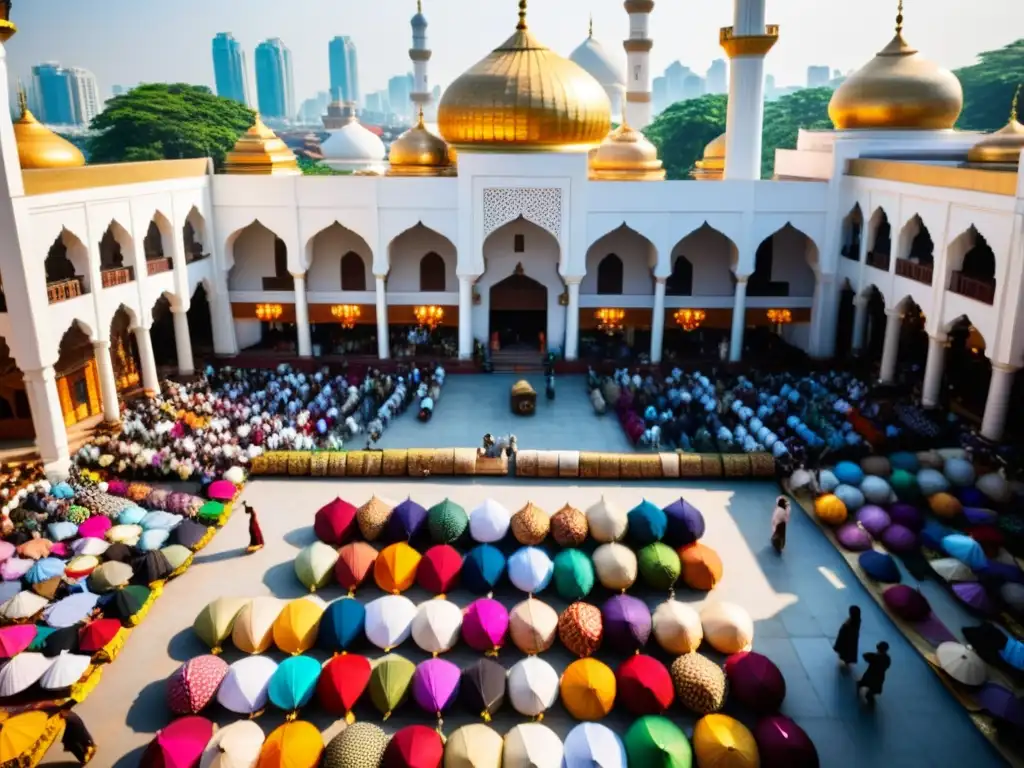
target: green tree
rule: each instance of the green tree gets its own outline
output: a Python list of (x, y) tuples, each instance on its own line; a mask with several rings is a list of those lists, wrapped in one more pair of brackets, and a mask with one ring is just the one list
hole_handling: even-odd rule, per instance
[(726, 123), (727, 96), (715, 94), (675, 103), (662, 112), (643, 132), (657, 148), (669, 179), (686, 179), (696, 160), (701, 158), (706, 145), (725, 131)]
[(829, 88), (803, 89), (766, 104), (762, 137), (762, 178), (771, 178), (773, 174), (776, 149), (795, 149), (799, 129), (818, 130), (831, 130), (833, 126), (828, 116), (828, 104), (834, 92)]
[(114, 97), (92, 122), (91, 127), (97, 133), (88, 140), (88, 154), (92, 163), (108, 163), (152, 160), (212, 157), (218, 169), (237, 140), (254, 123), (254, 112), (244, 105), (229, 99), (216, 96), (207, 87), (184, 84), (153, 83), (139, 86), (124, 94)]
[(964, 107), (956, 127), (965, 130), (995, 131), (1006, 124), (1014, 91), (1019, 84), (1024, 83), (1024, 38), (997, 50), (980, 54), (978, 63), (954, 71), (963, 86), (965, 99)]
[(303, 175), (318, 176), (347, 175), (346, 173), (335, 170), (320, 161), (310, 159), (300, 155), (297, 159), (299, 168)]

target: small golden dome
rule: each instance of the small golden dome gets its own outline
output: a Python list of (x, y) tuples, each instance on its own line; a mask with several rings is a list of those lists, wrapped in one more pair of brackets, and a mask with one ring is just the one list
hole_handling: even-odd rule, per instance
[(520, 20), (515, 33), (500, 46), (454, 81), (443, 94), (439, 106), (438, 119), (440, 131), (445, 140), (459, 149), (502, 151), (585, 151), (600, 143), (610, 131), (610, 101), (603, 87), (580, 67), (540, 44), (525, 26), (526, 0), (520, 0)]
[(829, 105), (829, 115), (836, 129), (906, 129), (933, 130), (953, 128), (963, 106), (963, 91), (960, 82), (953, 73), (924, 58), (903, 39), (902, 32), (902, 1), (895, 35), (888, 45), (863, 67), (848, 78), (834, 93)]
[(706, 145), (702, 160), (696, 161), (694, 169), (690, 172), (691, 178), (698, 180), (722, 180), (724, 173), (726, 156), (727, 134), (723, 133)]
[(236, 143), (232, 151), (227, 154), (224, 165), (224, 172), (230, 174), (269, 175), (299, 175), (301, 172), (298, 167), (296, 156), (278, 136), (262, 122), (261, 117), (257, 114), (253, 125)]
[(448, 146), (444, 140), (430, 132), (425, 126), (422, 108), (419, 115), (417, 124), (398, 137), (391, 145), (389, 153), (389, 166), (388, 175), (395, 176), (433, 176), (448, 175), (452, 170), (452, 163)]
[(1002, 129), (985, 137), (970, 149), (968, 153), (968, 163), (993, 163), (1018, 166), (1021, 152), (1024, 149), (1024, 126), (1018, 121), (1017, 108), (1020, 88), (1018, 87), (1013, 99), (1009, 121)]
[(642, 181), (664, 180), (666, 174), (662, 162), (658, 159), (656, 147), (640, 132), (623, 123), (606, 137), (600, 146), (591, 151), (589, 158), (590, 180)]
[(63, 138), (41, 124), (27, 107), (24, 91), (19, 93), (19, 104), (22, 115), (13, 125), (17, 146), (20, 165), (23, 170), (81, 167), (85, 165), (84, 155), (75, 145)]

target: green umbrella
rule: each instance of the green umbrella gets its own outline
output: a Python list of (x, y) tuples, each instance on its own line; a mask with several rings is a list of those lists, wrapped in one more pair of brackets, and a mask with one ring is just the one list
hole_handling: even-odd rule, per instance
[(339, 553), (335, 548), (320, 541), (316, 541), (300, 551), (294, 562), (295, 573), (300, 582), (311, 592), (315, 592), (329, 584), (333, 575), (335, 565), (339, 558)]
[(224, 641), (231, 637), (234, 620), (250, 599), (231, 597), (220, 597), (211, 602), (200, 611), (193, 624), (193, 629), (198, 637), (211, 648), (211, 653), (216, 654), (221, 653), (221, 646)]
[(416, 664), (399, 655), (389, 654), (380, 658), (374, 663), (368, 686), (371, 701), (383, 714), (386, 720), (408, 695)]
[(554, 559), (553, 581), (558, 595), (564, 599), (571, 602), (582, 599), (588, 595), (594, 587), (595, 579), (595, 573), (590, 557), (578, 549), (565, 549), (558, 553)]
[(205, 523), (216, 524), (224, 512), (224, 505), (216, 501), (207, 501), (198, 509), (198, 517), (200, 521)]
[(40, 624), (36, 626), (36, 634), (29, 646), (25, 649), (28, 651), (42, 651), (45, 645), (46, 640), (52, 633), (56, 631), (55, 628)]
[(428, 510), (427, 524), (431, 537), (436, 543), (447, 544), (452, 544), (462, 537), (468, 526), (469, 518), (464, 508), (446, 498), (445, 500), (435, 505)]
[(684, 732), (667, 718), (662, 716), (644, 716), (635, 721), (625, 734), (624, 743), (629, 765), (644, 766), (644, 768), (691, 768), (693, 761), (692, 748)]
[(673, 588), (681, 573), (681, 563), (678, 554), (669, 546), (662, 542), (656, 542), (643, 547), (638, 554), (638, 566), (641, 577), (647, 585), (656, 590), (668, 590)]

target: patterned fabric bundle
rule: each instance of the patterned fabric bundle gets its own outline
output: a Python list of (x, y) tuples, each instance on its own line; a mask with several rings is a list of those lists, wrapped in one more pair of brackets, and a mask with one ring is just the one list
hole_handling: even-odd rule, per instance
[(129, 507), (135, 506), (134, 502), (124, 498), (114, 496), (104, 493), (95, 493), (84, 505), (89, 508), (94, 515), (101, 515), (110, 518), (115, 518), (125, 509)]
[(68, 510), (65, 519), (69, 522), (79, 525), (91, 516), (90, 510), (84, 507), (76, 505), (72, 505)]
[(588, 525), (586, 517), (583, 512), (566, 504), (551, 518), (550, 523), (551, 532), (557, 544), (562, 548), (579, 547), (584, 543), (588, 535)]
[(131, 483), (128, 487), (125, 495), (130, 500), (136, 503), (144, 501), (153, 491), (152, 487), (143, 483)]
[(673, 663), (670, 670), (678, 699), (682, 705), (700, 716), (717, 712), (724, 706), (727, 688), (725, 674), (720, 667), (705, 657), (696, 653), (688, 653), (677, 658)]
[(380, 536), (387, 524), (392, 512), (392, 506), (376, 496), (374, 496), (359, 508), (357, 514), (357, 524), (364, 538), (368, 541), (374, 541)]
[(517, 541), (526, 546), (535, 546), (541, 544), (547, 536), (550, 529), (551, 521), (548, 515), (530, 501), (523, 508), (513, 515), (510, 526), (513, 534)]
[(388, 737), (380, 727), (372, 723), (358, 722), (348, 726), (329, 742), (323, 756), (323, 765), (339, 768), (377, 768), (380, 764), (389, 741)]
[(570, 651), (580, 657), (588, 657), (597, 651), (600, 646), (603, 636), (603, 621), (600, 609), (588, 603), (579, 602), (571, 604), (560, 616), (558, 623), (558, 633), (560, 641)]
[(165, 489), (158, 489), (153, 490), (145, 500), (144, 504), (147, 508), (155, 510), (167, 511), (167, 503), (171, 492)]
[(171, 677), (168, 682), (167, 701), (172, 712), (183, 715), (194, 715), (203, 710), (213, 699), (229, 668), (227, 663), (218, 656), (207, 654), (192, 659), (181, 666)]

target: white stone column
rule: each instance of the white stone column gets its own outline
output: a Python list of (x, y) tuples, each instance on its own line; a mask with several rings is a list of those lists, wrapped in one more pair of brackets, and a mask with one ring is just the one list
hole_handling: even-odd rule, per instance
[(458, 354), (460, 360), (472, 360), (474, 346), (473, 341), (472, 316), (473, 304), (473, 278), (469, 276), (459, 276), (459, 302), (458, 335), (459, 350)]
[(651, 344), (650, 359), (652, 364), (660, 363), (663, 356), (665, 321), (665, 304), (666, 278), (656, 278), (651, 333)]
[(578, 356), (579, 342), (579, 278), (571, 280), (566, 280), (568, 295), (568, 304), (566, 308), (566, 335), (563, 353), (564, 359), (568, 361), (576, 360)]
[(152, 396), (160, 393), (159, 375), (156, 366), (149, 328), (138, 327), (134, 331), (140, 358), (143, 387), (146, 393)]
[(1019, 368), (999, 363), (993, 363), (990, 384), (983, 417), (981, 432), (982, 436), (994, 442), (998, 442), (1002, 439), (1005, 427), (1006, 416), (1009, 408), (1010, 398), (1015, 376)]
[(748, 276), (738, 276), (735, 288), (729, 355), (729, 362), (739, 362), (742, 358), (746, 320), (746, 301)]
[(939, 406), (941, 395), (941, 387), (946, 359), (946, 336), (929, 336), (928, 347), (922, 393), (922, 405), (926, 408), (934, 408)]
[(48, 475), (54, 474), (61, 477), (67, 477), (70, 462), (66, 428), (57, 389), (55, 372), (52, 366), (46, 366), (39, 369), (23, 371), (23, 375), (35, 433), (36, 446)]
[(115, 423), (120, 421), (120, 408), (115, 377), (110, 352), (110, 343), (107, 339), (93, 342), (94, 356), (97, 363), (98, 375), (101, 391), (104, 420), (107, 423)]
[(305, 273), (291, 273), (294, 280), (295, 306), (295, 322), (297, 331), (298, 353), (300, 357), (308, 357), (312, 356), (311, 334), (309, 316), (305, 277)]
[(639, 131), (651, 123), (653, 110), (651, 89), (650, 52), (653, 46), (653, 41), (649, 35), (650, 15), (654, 8), (654, 0), (625, 0), (624, 6), (629, 18), (629, 37), (623, 44), (627, 57), (627, 86), (625, 112), (624, 118), (626, 123)]
[(375, 275), (377, 329), (378, 341), (378, 355), (381, 360), (389, 359), (390, 355), (389, 346), (389, 334), (388, 311), (386, 292), (386, 275)]
[(852, 355), (857, 356), (862, 355), (865, 344), (865, 340), (868, 315), (868, 306), (869, 302), (867, 298), (858, 295), (854, 300), (855, 311), (852, 336)]
[(886, 310), (886, 325), (882, 355), (880, 375), (880, 381), (884, 384), (892, 384), (895, 380), (900, 338), (902, 327), (902, 312), (898, 310)]
[(172, 313), (175, 335), (175, 341), (178, 364), (178, 373), (182, 376), (191, 376), (195, 371), (187, 312), (183, 307), (172, 308)]

